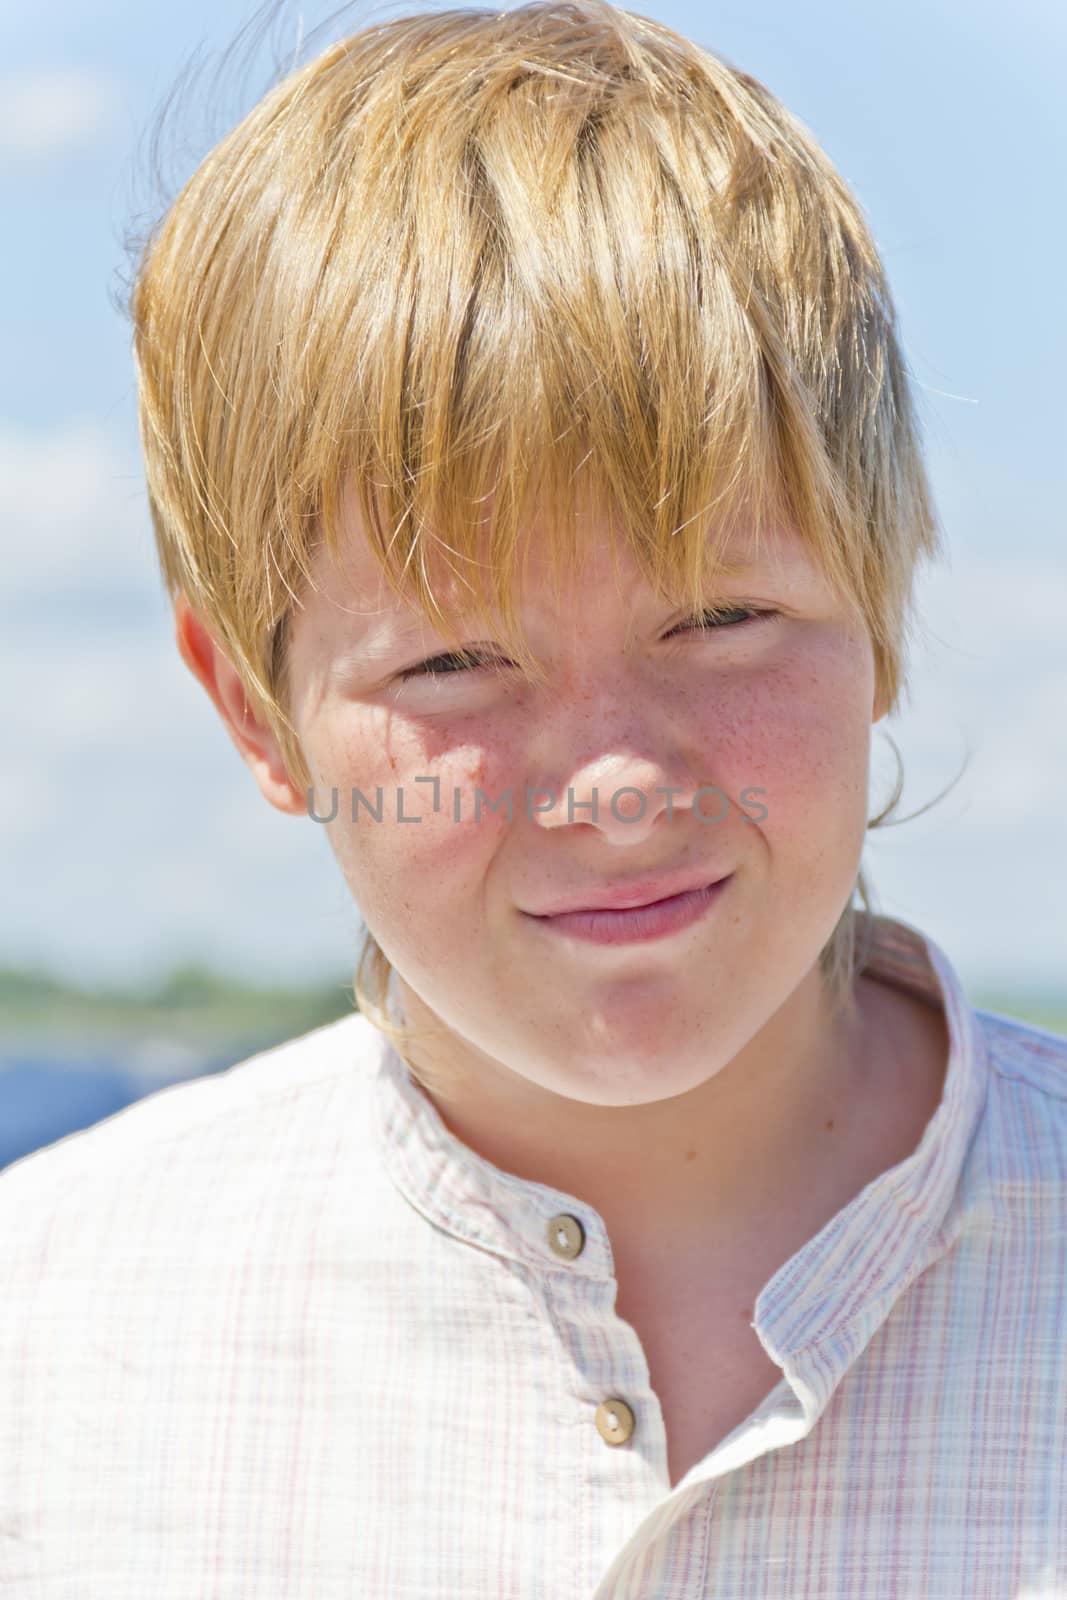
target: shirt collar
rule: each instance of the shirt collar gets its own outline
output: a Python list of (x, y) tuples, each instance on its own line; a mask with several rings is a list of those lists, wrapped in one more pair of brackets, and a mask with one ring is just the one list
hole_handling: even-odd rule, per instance
[(754, 1327), (772, 1358), (788, 1367), (804, 1350), (836, 1348), (844, 1366), (864, 1347), (903, 1290), (956, 1240), (969, 1215), (962, 1179), (964, 1164), (983, 1112), (990, 1069), (983, 1032), (952, 963), (933, 939), (906, 923), (880, 915), (873, 920), (871, 955), (862, 971), (915, 991), (945, 1008), (950, 1047), (941, 1099), (912, 1154), (874, 1178), (771, 1278), (756, 1302)]
[[(937, 943), (907, 923), (876, 915), (865, 973), (914, 990), (944, 1007), (951, 1046), (940, 1103), (912, 1154), (873, 1180), (773, 1275), (757, 1298), (752, 1325), (771, 1358), (788, 1372), (811, 1367), (809, 1405), (818, 1412), (843, 1370), (871, 1338), (896, 1299), (924, 1267), (949, 1247), (966, 1220), (959, 1192), (963, 1165), (983, 1109), (989, 1075), (983, 1036), (960, 980)], [(593, 1208), (561, 1190), (505, 1172), (464, 1144), (449, 1129), (385, 1035), (375, 1029), (378, 1054), (374, 1098), (374, 1129), (381, 1157), (394, 1186), (431, 1222), (459, 1239), (535, 1269), (606, 1281), (612, 1277), (612, 1257), (604, 1224)], [(577, 1219), (585, 1236), (580, 1253), (565, 1261), (549, 1242), (560, 1215)], [(391, 987), (390, 1014), (401, 1015)], [(818, 1352), (813, 1361), (802, 1361), (805, 1352)]]

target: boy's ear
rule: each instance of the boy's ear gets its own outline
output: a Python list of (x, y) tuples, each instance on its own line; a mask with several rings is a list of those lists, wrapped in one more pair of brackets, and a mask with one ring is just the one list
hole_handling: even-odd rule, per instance
[(268, 726), (256, 718), (240, 677), (229, 658), (206, 625), (192, 607), (183, 591), (178, 591), (174, 602), (175, 636), (180, 655), (213, 701), (233, 742), (254, 776), (265, 798), (278, 809), (290, 815), (307, 815), (307, 798), (295, 788), (285, 767), (278, 744)]

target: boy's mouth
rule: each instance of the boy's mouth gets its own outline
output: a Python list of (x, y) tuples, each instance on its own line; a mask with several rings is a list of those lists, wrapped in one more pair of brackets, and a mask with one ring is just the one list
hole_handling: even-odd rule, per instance
[(633, 878), (590, 887), (586, 890), (552, 899), (538, 910), (526, 914), (546, 918), (578, 912), (630, 910), (657, 904), (694, 891), (708, 888), (724, 880), (727, 875), (707, 868), (700, 868), (684, 873), (665, 874), (655, 877)]

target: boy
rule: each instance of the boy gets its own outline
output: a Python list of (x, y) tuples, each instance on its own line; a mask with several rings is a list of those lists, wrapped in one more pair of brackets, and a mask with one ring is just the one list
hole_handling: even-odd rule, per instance
[(271, 805), (320, 819), (369, 931), (355, 983), (362, 1011), (219, 1075), (162, 1092), (4, 1173), (2, 1592), (40, 1596), (687, 1597), (1051, 1596), (1067, 1578), (1062, 1337), (1067, 1040), (971, 1009), (947, 956), (914, 927), (872, 914), (862, 875), (871, 727), (899, 704), (914, 571), (939, 545), (889, 292), (861, 213), (813, 139), (761, 85), (660, 25), (596, 1), (415, 14), (358, 32), (280, 83), (204, 161), (146, 249), (131, 300), (150, 503), (181, 650)]

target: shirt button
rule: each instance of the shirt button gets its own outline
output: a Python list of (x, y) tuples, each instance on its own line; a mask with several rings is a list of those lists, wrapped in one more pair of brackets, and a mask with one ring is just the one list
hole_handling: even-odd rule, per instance
[(582, 1225), (578, 1219), (568, 1214), (559, 1214), (551, 1219), (547, 1227), (548, 1243), (553, 1252), (564, 1259), (574, 1259), (584, 1250), (585, 1234)]
[(601, 1403), (597, 1408), (595, 1415), (596, 1427), (602, 1438), (611, 1445), (618, 1445), (627, 1441), (633, 1433), (635, 1425), (634, 1415), (630, 1407), (624, 1402), (616, 1398)]

